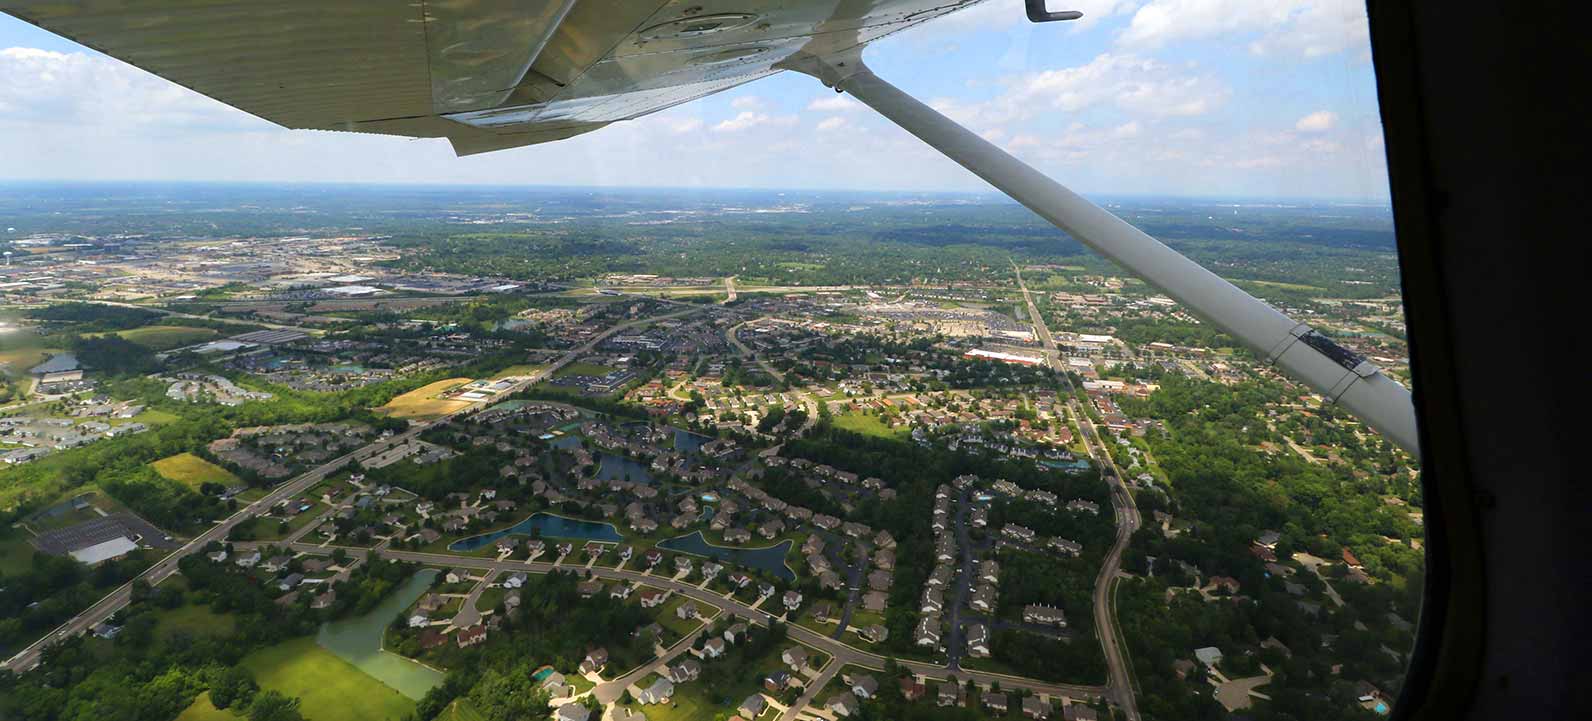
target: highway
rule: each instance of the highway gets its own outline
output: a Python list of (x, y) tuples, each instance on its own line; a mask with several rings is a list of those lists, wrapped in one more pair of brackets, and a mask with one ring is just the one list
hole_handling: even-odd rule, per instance
[[(402, 433), (376, 441), (330, 461), (274, 487), (266, 496), (252, 503), (193, 538), (137, 576), (0, 664), (0, 670), (25, 671), (36, 667), (43, 649), (52, 642), (85, 632), (113, 615), (128, 603), (134, 581), (142, 580), (154, 585), (176, 572), (181, 559), (204, 548), (210, 541), (224, 541), (237, 524), (282, 500), (303, 492), (340, 468), (350, 460), (362, 459), (414, 438), (426, 429), (455, 415), (472, 412), (494, 401), (477, 402), (434, 420), (414, 424)], [(706, 308), (698, 306), (666, 315), (646, 318), (615, 325), (582, 345), (567, 352), (551, 365), (519, 381), (502, 395), (514, 393), (547, 377), (590, 351), (607, 338), (630, 327), (698, 312)]]
[[(1141, 522), (1138, 510), (1111, 457), (1103, 448), (1096, 450), (1101, 440), (1089, 417), (1081, 411), (1075, 398), (1068, 397), (1068, 408), (1076, 419), (1088, 450), (1097, 467), (1110, 469), (1109, 480), (1113, 509), (1116, 519), (1117, 531), (1114, 543), (1103, 562), (1095, 585), (1092, 604), (1096, 627), (1108, 666), (1108, 686), (1127, 721), (1139, 721), (1132, 675), (1127, 663), (1127, 655), (1116, 619), (1115, 590), (1123, 553)], [(1054, 369), (1065, 372), (1060, 365), (1060, 356), (1052, 336), (1022, 279), (1020, 269), (1014, 261), (1012, 265), (1036, 332), (1044, 347), (1047, 358)], [(1071, 391), (1071, 382), (1066, 381), (1067, 388)]]

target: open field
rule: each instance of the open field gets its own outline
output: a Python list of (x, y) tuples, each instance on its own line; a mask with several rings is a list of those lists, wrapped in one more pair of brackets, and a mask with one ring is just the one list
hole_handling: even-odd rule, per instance
[(12, 575), (24, 573), (31, 568), (32, 559), (36, 551), (28, 541), (26, 531), (9, 526), (0, 527), (0, 575)]
[(574, 375), (595, 376), (603, 376), (617, 369), (595, 364), (580, 362), (573, 362), (562, 367), (553, 375), (560, 378)]
[(0, 370), (13, 377), (25, 376), (30, 368), (43, 362), (47, 355), (60, 353), (60, 349), (52, 349), (32, 347), (7, 347), (0, 350)]
[(536, 365), (522, 364), (511, 366), (500, 371), (492, 376), (493, 380), (513, 376), (528, 376), (546, 367), (545, 365)]
[(218, 709), (212, 704), (207, 691), (201, 693), (190, 706), (177, 717), (175, 721), (238, 721), (247, 717), (234, 714), (232, 709)]
[(156, 351), (162, 351), (211, 340), (220, 334), (214, 329), (193, 327), (152, 325), (128, 330), (119, 331), (115, 334), (126, 340)]
[(233, 632), (235, 625), (235, 617), (228, 614), (218, 614), (211, 610), (209, 606), (189, 603), (175, 609), (160, 612), (154, 629), (155, 637), (164, 640), (169, 640), (179, 632), (198, 637), (221, 637), (228, 636)]
[(151, 464), (160, 475), (168, 479), (180, 482), (196, 490), (203, 484), (209, 482), (228, 485), (238, 482), (237, 477), (227, 470), (191, 453), (186, 452), (155, 461)]
[(461, 697), (452, 702), (438, 714), (436, 721), (485, 721), (485, 718), (468, 698)]
[(833, 422), (836, 427), (858, 433), (884, 438), (902, 438), (910, 433), (906, 428), (892, 428), (885, 425), (879, 417), (874, 415), (854, 412), (849, 412), (833, 416)]
[(376, 411), (395, 418), (423, 420), (438, 417), (455, 411), (470, 405), (467, 401), (440, 399), (435, 397), (453, 388), (471, 382), (471, 378), (451, 378), (426, 385), (393, 398), (386, 404), (378, 408)]
[(273, 689), (302, 699), (301, 709), (307, 721), (397, 721), (414, 711), (416, 703), (377, 681), (318, 645), (313, 638), (304, 637), (252, 653), (243, 659), (242, 665), (253, 673), (261, 689)]
[(717, 707), (706, 697), (701, 683), (688, 683), (677, 686), (670, 703), (646, 705), (637, 704), (626, 707), (644, 713), (649, 721), (696, 721), (715, 718), (715, 713), (721, 711), (730, 712), (734, 709)]

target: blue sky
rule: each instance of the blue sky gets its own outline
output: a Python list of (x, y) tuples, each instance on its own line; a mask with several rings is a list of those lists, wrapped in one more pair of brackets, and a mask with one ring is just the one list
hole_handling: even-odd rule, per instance
[[(1028, 24), (1019, 0), (989, 1), (877, 43), (864, 56), (877, 73), (1083, 193), (1386, 199), (1387, 183), (1363, 4), (1354, 0), (1077, 0), (1066, 5), (1086, 12), (1080, 23)], [(938, 190), (981, 190), (988, 186), (882, 119), (802, 75), (782, 74), (710, 98), (555, 144), (456, 159), (445, 142), (281, 129), (15, 19), (0, 14), (0, 159), (0, 179), (347, 181)]]

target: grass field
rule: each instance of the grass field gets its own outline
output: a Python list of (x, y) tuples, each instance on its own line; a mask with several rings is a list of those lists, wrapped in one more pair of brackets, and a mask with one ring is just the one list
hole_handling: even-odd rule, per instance
[(659, 612), (657, 617), (659, 624), (682, 637), (690, 634), (702, 627), (703, 622), (696, 619), (681, 619), (676, 614), (676, 609), (688, 601), (695, 603), (701, 616), (705, 618), (713, 615), (718, 610), (702, 602), (693, 600), (681, 594), (674, 594), (659, 608)]
[(153, 325), (117, 332), (117, 335), (129, 341), (156, 351), (162, 351), (207, 341), (219, 335), (218, 331), (212, 329), (194, 327)]
[(453, 378), (435, 382), (395, 397), (376, 411), (395, 418), (424, 420), (439, 417), (470, 405), (467, 401), (440, 399), (434, 397), (448, 390), (470, 382), (471, 378)]
[(247, 717), (235, 714), (231, 709), (224, 710), (215, 708), (209, 699), (208, 692), (202, 692), (188, 708), (177, 717), (175, 721), (236, 721)]
[(235, 617), (228, 614), (218, 614), (212, 611), (209, 606), (189, 603), (175, 609), (159, 612), (154, 632), (156, 637), (163, 640), (168, 640), (179, 631), (198, 637), (221, 637), (231, 635), (235, 626)]
[(839, 428), (862, 434), (885, 438), (893, 438), (897, 439), (907, 436), (910, 431), (904, 427), (892, 428), (885, 425), (879, 417), (874, 415), (854, 412), (849, 412), (833, 416), (834, 425)]
[(243, 659), (242, 665), (251, 672), (262, 689), (274, 689), (302, 700), (301, 710), (307, 721), (398, 721), (415, 710), (416, 703), (377, 681), (318, 645), (313, 638), (305, 637), (252, 653)]
[[(458, 698), (447, 706), (438, 715), (435, 721), (486, 721), (485, 718), (468, 698)], [(207, 721), (202, 719), (196, 721)]]
[(572, 362), (559, 369), (553, 376), (559, 378), (576, 375), (591, 376), (603, 376), (618, 369), (611, 367), (581, 362)]
[(204, 483), (209, 482), (230, 485), (238, 481), (237, 477), (227, 470), (191, 453), (187, 452), (161, 459), (152, 463), (155, 470), (162, 476), (168, 479), (180, 482), (196, 490)]
[[(715, 714), (720, 711), (731, 712), (730, 708), (718, 708), (706, 697), (701, 683), (690, 683), (677, 686), (670, 703), (647, 705), (637, 704), (627, 707), (643, 713), (649, 721), (696, 721), (715, 718)], [(652, 683), (649, 677), (647, 684)]]
[(500, 371), (492, 376), (493, 379), (499, 379), (512, 376), (528, 376), (546, 367), (545, 365), (535, 365), (524, 364), (511, 366)]
[(15, 377), (25, 376), (30, 368), (44, 361), (47, 355), (60, 353), (60, 349), (53, 349), (30, 347), (11, 347), (0, 350), (0, 368), (8, 375)]
[(0, 575), (8, 576), (21, 574), (31, 568), (31, 562), (35, 550), (28, 541), (26, 531), (9, 526), (0, 527)]

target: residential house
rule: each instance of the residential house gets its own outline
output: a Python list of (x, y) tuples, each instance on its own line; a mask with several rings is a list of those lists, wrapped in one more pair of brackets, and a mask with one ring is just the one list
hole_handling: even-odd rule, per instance
[(668, 703), (674, 692), (674, 685), (668, 678), (660, 677), (655, 682), (640, 693), (637, 700), (643, 704), (657, 704)]
[(752, 694), (745, 699), (737, 708), (737, 713), (748, 719), (756, 719), (767, 707), (767, 703), (764, 697), (760, 694)]
[(609, 659), (609, 655), (605, 647), (600, 647), (588, 652), (580, 664), (579, 669), (582, 674), (591, 673), (599, 671), (607, 665)]
[(1060, 608), (1044, 605), (1030, 604), (1023, 607), (1022, 616), (1024, 622), (1042, 625), (1049, 625), (1064, 628), (1068, 625), (1064, 611)]
[(473, 626), (459, 630), (456, 634), (455, 641), (459, 648), (464, 648), (472, 646), (482, 642), (487, 638), (487, 629), (482, 625), (478, 624)]
[(555, 721), (588, 721), (592, 711), (585, 706), (579, 703), (567, 703), (558, 707), (554, 714)]
[(696, 680), (700, 676), (701, 668), (700, 663), (693, 659), (687, 659), (667, 669), (667, 675), (676, 685)]
[(952, 678), (939, 685), (937, 696), (937, 705), (943, 707), (955, 706), (961, 704), (963, 687)]
[(845, 717), (857, 712), (860, 708), (857, 697), (853, 693), (848, 691), (835, 696), (828, 702), (827, 707), (834, 714), (841, 717)]

